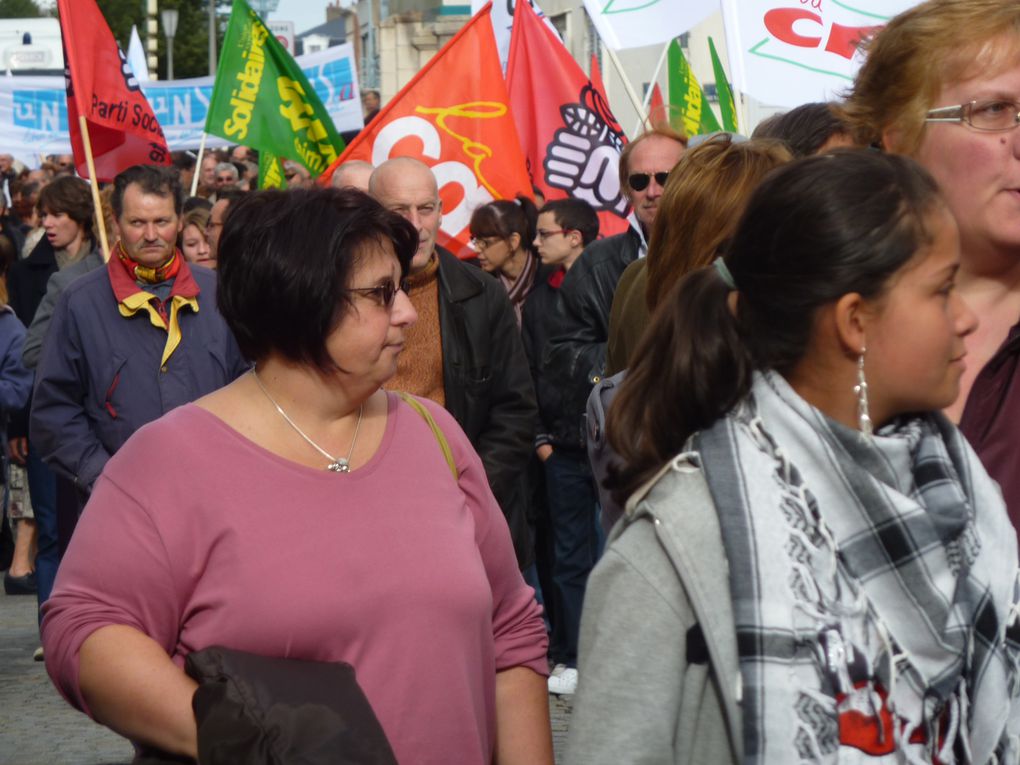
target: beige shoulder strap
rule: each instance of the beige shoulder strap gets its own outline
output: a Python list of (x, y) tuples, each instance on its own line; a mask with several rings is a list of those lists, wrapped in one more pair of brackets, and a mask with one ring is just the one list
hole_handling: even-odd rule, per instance
[(442, 430), (426, 407), (410, 394), (399, 390), (396, 394), (424, 419), (430, 428), (443, 454), (445, 460), (455, 481), (459, 480), (459, 474), (451, 448)]

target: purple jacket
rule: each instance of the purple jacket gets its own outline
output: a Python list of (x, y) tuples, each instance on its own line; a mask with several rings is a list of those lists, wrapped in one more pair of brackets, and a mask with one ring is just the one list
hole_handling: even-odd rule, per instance
[[(139, 427), (232, 381), (249, 367), (215, 304), (216, 276), (210, 269), (182, 266), (176, 280), (193, 280), (198, 288), (198, 312), (182, 309), (179, 315), (182, 341), (164, 366), (160, 366), (168, 332), (152, 324), (144, 311), (126, 319), (120, 313), (110, 277), (114, 263), (108, 268), (96, 269), (72, 283), (61, 295), (42, 346), (31, 412), (30, 436), (44, 461), (87, 493), (109, 459)], [(153, 469), (173, 468), (166, 455), (153, 455)]]
[(969, 394), (959, 427), (974, 448), (991, 477), (998, 482), (1002, 490), (1010, 518), (1015, 528), (1020, 528), (1020, 434), (1020, 322), (1011, 329), (1007, 339), (978, 375)]

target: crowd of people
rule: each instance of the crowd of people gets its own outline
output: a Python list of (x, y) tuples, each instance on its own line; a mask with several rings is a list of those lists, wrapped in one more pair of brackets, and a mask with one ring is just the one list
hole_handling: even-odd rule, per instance
[[(1010, 0), (928, 0), (896, 17), (864, 43), (865, 61), (844, 101), (805, 105), (763, 121), (749, 138), (726, 133), (688, 138), (666, 124), (650, 125), (623, 148), (618, 173), (634, 222), (625, 233), (600, 237), (598, 212), (583, 200), (523, 196), (481, 204), (469, 218), (473, 260), (463, 261), (438, 243), (444, 208), (435, 174), (416, 158), (344, 163), (321, 185), (299, 163), (285, 162), (286, 190), (257, 190), (258, 156), (250, 147), (173, 156), (173, 167), (132, 166), (103, 191), (100, 215), (68, 155), (31, 170), (0, 154), (4, 207), (0, 216), (0, 402), (8, 446), (5, 514), (14, 534), (5, 591), (38, 596), (42, 660), (68, 702), (136, 743), (145, 762), (333, 762), (340, 747), (357, 762), (552, 764), (548, 694), (573, 696), (567, 763), (1020, 762), (1020, 472), (1015, 445), (1020, 402), (1020, 6)], [(112, 234), (105, 258), (99, 225)]]

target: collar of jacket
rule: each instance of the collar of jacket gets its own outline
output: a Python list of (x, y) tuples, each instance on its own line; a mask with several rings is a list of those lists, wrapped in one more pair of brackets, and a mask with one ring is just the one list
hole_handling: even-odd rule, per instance
[(55, 250), (44, 233), (27, 257), (20, 261), (15, 261), (22, 263), (24, 267), (36, 269), (56, 268), (56, 263)]
[(179, 320), (180, 310), (186, 305), (195, 313), (199, 312), (198, 297), (200, 289), (193, 277), (190, 268), (179, 251), (177, 256), (182, 258), (179, 270), (174, 280), (168, 301), (169, 314), (158, 297), (138, 287), (115, 257), (111, 257), (107, 264), (107, 271), (120, 313), (123, 317), (128, 318), (143, 310), (147, 313), (151, 324), (167, 332), (167, 337), (161, 360), (161, 367), (165, 365), (181, 342), (182, 336)]
[(439, 283), (446, 299), (453, 302), (462, 302), (478, 295), (483, 292), (483, 278), (491, 278), (482, 271), (469, 265), (462, 268), (457, 267), (458, 258), (449, 251), (437, 245), (436, 251), (439, 262)]

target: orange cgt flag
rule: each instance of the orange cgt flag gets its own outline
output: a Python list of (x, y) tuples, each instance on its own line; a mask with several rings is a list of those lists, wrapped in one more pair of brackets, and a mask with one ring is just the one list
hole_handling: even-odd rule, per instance
[(629, 227), (627, 216), (630, 206), (621, 191), (618, 177), (619, 156), (627, 140), (608, 105), (596, 62), (593, 58), (592, 77), (588, 77), (563, 45), (541, 20), (528, 2), (517, 2), (515, 8), (507, 72), (507, 85), (533, 183), (548, 200), (576, 197), (590, 203), (599, 214), (601, 236), (619, 234)]
[(491, 3), (487, 3), (417, 74), (350, 143), (344, 153), (321, 175), (319, 182), (327, 186), (337, 166), (349, 160), (364, 160), (376, 166), (393, 157), (413, 157), (430, 166), (438, 180), (444, 218), (437, 242), (464, 258), (476, 255), (468, 246), (468, 226), (473, 209), (495, 199), (512, 199), (519, 194), (533, 196), (508, 98), (490, 19)]
[(64, 49), (69, 131), (76, 168), (80, 176), (89, 177), (79, 116), (85, 115), (98, 181), (111, 181), (120, 171), (137, 164), (170, 165), (171, 159), (163, 132), (123, 53), (118, 46), (95, 0), (57, 0)]

